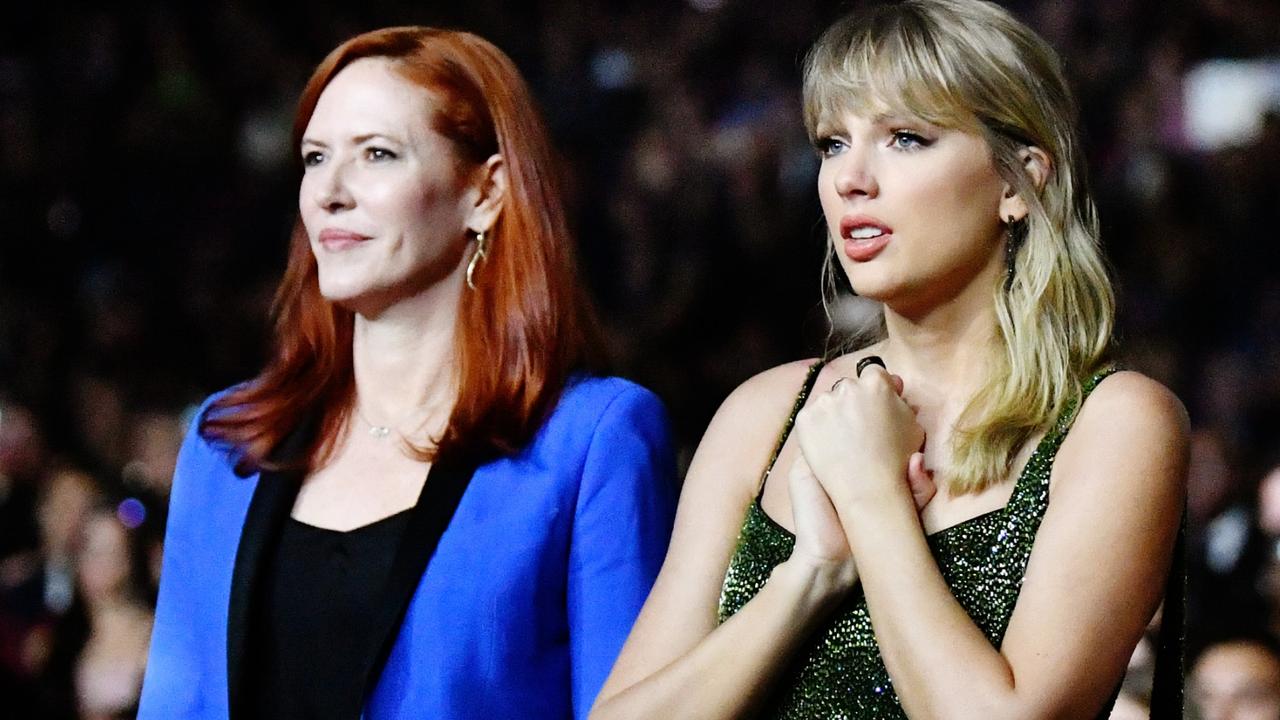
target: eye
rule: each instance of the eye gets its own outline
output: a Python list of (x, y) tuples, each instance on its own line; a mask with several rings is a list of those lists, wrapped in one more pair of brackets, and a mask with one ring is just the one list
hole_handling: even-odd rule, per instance
[(891, 135), (890, 146), (896, 149), (903, 150), (915, 150), (920, 148), (927, 147), (932, 144), (932, 140), (927, 139), (923, 136), (916, 132), (908, 130), (894, 130)]
[(317, 165), (325, 159), (321, 152), (312, 150), (302, 153), (302, 162), (305, 167), (312, 167)]
[(830, 157), (840, 153), (846, 148), (846, 144), (841, 140), (835, 137), (827, 136), (815, 140), (813, 144), (818, 153), (823, 157)]
[(374, 146), (366, 148), (365, 153), (366, 159), (376, 162), (395, 159), (398, 156), (393, 152), (384, 148)]

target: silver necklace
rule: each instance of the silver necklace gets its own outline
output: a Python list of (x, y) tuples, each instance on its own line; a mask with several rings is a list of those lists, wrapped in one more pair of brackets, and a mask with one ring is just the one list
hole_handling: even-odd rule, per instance
[(380, 440), (384, 440), (391, 435), (391, 427), (386, 425), (379, 425), (372, 422), (365, 416), (357, 403), (355, 410), (358, 416), (365, 424), (369, 426), (368, 433), (371, 437)]

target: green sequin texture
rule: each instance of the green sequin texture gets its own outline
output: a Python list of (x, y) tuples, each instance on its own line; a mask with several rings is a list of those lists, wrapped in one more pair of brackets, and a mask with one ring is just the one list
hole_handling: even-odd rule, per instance
[[(1073, 405), (1044, 436), (1017, 480), (1007, 506), (929, 535), (928, 545), (952, 593), (995, 647), (999, 647), (1016, 603), (1037, 530), (1048, 504), (1048, 489), (1053, 460), (1075, 414)], [(789, 720), (850, 720), (864, 718), (906, 718), (878, 650), (863, 589), (858, 583), (831, 620), (822, 627), (794, 663), (761, 717)], [(767, 516), (757, 501), (749, 506), (722, 588), (718, 620), (723, 623), (760, 591), (774, 568), (788, 558), (794, 546), (794, 536)], [(1083, 389), (1086, 396), (1109, 372), (1093, 376)], [(794, 412), (784, 431), (784, 438), (794, 420)], [(796, 405), (800, 408), (807, 393), (802, 393)]]

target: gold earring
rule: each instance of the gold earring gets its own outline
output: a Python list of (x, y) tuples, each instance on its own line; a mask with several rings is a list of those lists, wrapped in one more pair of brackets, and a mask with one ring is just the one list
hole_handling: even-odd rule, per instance
[(476, 235), (476, 248), (467, 266), (465, 278), (467, 287), (473, 290), (477, 290), (473, 280), (474, 272), (481, 261), (487, 256), (488, 248), (488, 239), (485, 231), (479, 231)]

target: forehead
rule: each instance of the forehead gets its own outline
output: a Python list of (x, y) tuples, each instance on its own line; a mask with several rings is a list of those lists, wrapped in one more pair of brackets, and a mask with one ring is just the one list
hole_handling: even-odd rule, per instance
[(307, 127), (307, 134), (353, 130), (372, 132), (383, 130), (407, 131), (425, 126), (434, 101), (426, 90), (404, 78), (395, 68), (395, 61), (385, 58), (374, 57), (355, 60), (337, 73), (321, 92)]

